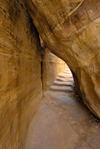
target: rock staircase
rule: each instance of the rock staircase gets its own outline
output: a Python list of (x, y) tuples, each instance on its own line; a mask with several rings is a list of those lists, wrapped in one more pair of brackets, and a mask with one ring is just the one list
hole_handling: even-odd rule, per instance
[(24, 149), (100, 149), (100, 126), (96, 119), (92, 116), (90, 112), (78, 98), (78, 96), (74, 94), (72, 90), (73, 82), (72, 76), (68, 68), (64, 73), (60, 73), (54, 82), (54, 83), (50, 88), (50, 90), (46, 91), (44, 95), (43, 100), (40, 107), (37, 112), (37, 113), (34, 117), (29, 127), (28, 134)]
[(69, 69), (70, 68), (66, 68), (66, 70), (62, 73), (58, 74), (58, 76), (54, 82), (54, 83), (51, 87), (50, 85), (50, 90), (55, 91), (71, 92), (73, 91), (72, 88), (73, 83), (74, 83), (72, 75)]

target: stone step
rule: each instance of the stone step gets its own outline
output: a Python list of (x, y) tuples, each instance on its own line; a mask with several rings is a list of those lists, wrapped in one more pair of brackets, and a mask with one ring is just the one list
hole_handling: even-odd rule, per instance
[(69, 81), (73, 82), (73, 78), (66, 78), (56, 77), (57, 82), (58, 81), (69, 82)]
[(65, 74), (71, 74), (71, 75), (73, 74), (69, 71), (63, 72)]
[(61, 73), (57, 75), (59, 76), (58, 77), (67, 78), (70, 77), (68, 78), (72, 78), (72, 74), (67, 74)]
[(64, 73), (71, 73), (71, 71), (69, 69), (68, 71), (64, 71)]
[(68, 68), (63, 71), (70, 71), (70, 69)]
[(64, 82), (58, 81), (54, 81), (54, 85), (59, 86), (72, 86), (73, 84), (73, 82)]
[(70, 70), (69, 67), (67, 67), (63, 70), (67, 71), (65, 70)]
[(63, 73), (67, 74), (65, 73), (70, 74), (72, 73), (69, 71), (64, 71)]
[(56, 91), (71, 92), (73, 91), (71, 87), (65, 86), (56, 86), (54, 85), (50, 87), (51, 90)]
[(65, 72), (71, 72), (70, 69), (66, 69), (66, 70), (63, 71)]

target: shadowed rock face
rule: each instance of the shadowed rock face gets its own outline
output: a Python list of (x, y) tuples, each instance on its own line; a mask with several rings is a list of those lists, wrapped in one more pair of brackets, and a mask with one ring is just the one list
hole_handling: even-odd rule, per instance
[(67, 66), (64, 61), (63, 61), (59, 58), (53, 54), (46, 48), (45, 47), (44, 51), (42, 68), (42, 84), (43, 90), (44, 92), (48, 90), (49, 89), (52, 84), (53, 86), (54, 81), (55, 81), (57, 76), (59, 75), (57, 74), (64, 72), (64, 70), (65, 70)]
[(79, 0), (80, 1), (74, 0), (62, 0), (58, 1), (58, 0), (53, 1), (47, 0), (27, 0), (29, 1), (25, 1), (28, 11), (30, 14), (33, 20), (34, 24), (43, 40), (48, 48), (55, 54), (61, 58), (67, 63), (71, 70), (73, 74), (75, 81), (76, 89), (78, 93), (79, 93), (83, 100), (83, 101), (94, 114), (100, 118), (100, 1), (98, 0), (83, 0), (85, 1)]
[(35, 28), (27, 12), (23, 3), (19, 3), (19, 2), (15, 0), (9, 1), (11, 0), (1, 0), (0, 3), (0, 149), (24, 149), (25, 140), (27, 136), (27, 131), (31, 120), (35, 114), (40, 104), (42, 97), (41, 72), (41, 62), (40, 49), (39, 38)]

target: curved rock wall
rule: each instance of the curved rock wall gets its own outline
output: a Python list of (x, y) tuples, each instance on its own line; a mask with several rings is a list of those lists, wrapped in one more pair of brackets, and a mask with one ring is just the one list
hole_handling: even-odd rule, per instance
[(42, 89), (41, 84), (41, 63), (40, 50), (39, 39), (36, 31), (34, 27), (35, 26), (46, 45), (52, 52), (61, 58), (67, 63), (71, 70), (73, 74), (76, 86), (76, 89), (82, 98), (84, 102), (94, 114), (100, 118), (100, 63), (100, 5), (100, 1), (98, 0), (56, 0), (52, 1), (48, 0), (11, 0), (1, 0), (0, 3), (0, 70), (0, 135), (0, 149), (24, 149), (24, 142), (27, 135), (27, 130), (29, 125), (32, 118), (35, 114), (37, 109), (40, 104), (41, 100)]
[(1, 0), (0, 3), (0, 149), (24, 149), (24, 144), (27, 134), (27, 130), (29, 125), (32, 118), (35, 114), (38, 107), (41, 101), (41, 91), (42, 93), (41, 84), (41, 61), (40, 50), (39, 39), (36, 31), (23, 3), (16, 0)]
[(59, 58), (53, 54), (46, 48), (45, 47), (44, 52), (42, 67), (42, 81), (43, 91), (45, 91), (49, 89), (50, 87), (54, 82), (59, 73), (63, 72), (65, 69), (65, 65), (66, 65), (64, 61), (63, 61)]
[(43, 40), (48, 48), (49, 49), (55, 54), (61, 58), (67, 63), (71, 70), (75, 79), (76, 89), (82, 98), (84, 102), (94, 114), (100, 118), (100, 75), (99, 77), (100, 71), (100, 36), (99, 38), (100, 34), (99, 35), (100, 29), (100, 1), (98, 0), (62, 0), (58, 1), (58, 0), (53, 1), (45, 0), (28, 0), (30, 1), (25, 1), (28, 11), (30, 14), (33, 20), (34, 24)]

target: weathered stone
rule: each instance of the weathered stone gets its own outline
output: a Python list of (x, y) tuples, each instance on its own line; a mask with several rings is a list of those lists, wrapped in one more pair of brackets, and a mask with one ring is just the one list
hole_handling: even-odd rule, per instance
[[(24, 144), (27, 134), (27, 130), (30, 123), (31, 119), (35, 114), (41, 100), (41, 62), (40, 51), (39, 38), (36, 29), (43, 40), (48, 49), (61, 58), (67, 63), (71, 70), (73, 74), (77, 91), (82, 98), (84, 102), (94, 114), (100, 118), (100, 51), (100, 6), (100, 0), (59, 0), (61, 1), (56, 0), (52, 1), (48, 0), (11, 0), (1, 0), (0, 3), (0, 70), (0, 149), (24, 149)], [(62, 78), (63, 82), (65, 80)]]
[(0, 149), (24, 149), (25, 140), (27, 135), (27, 130), (29, 126), (31, 120), (35, 114), (41, 100), (41, 65), (40, 48), (38, 35), (28, 14), (26, 11), (25, 5), (15, 0), (9, 1), (11, 0), (1, 0), (0, 3)]
[(77, 91), (82, 98), (84, 102), (93, 113), (100, 118), (100, 67), (100, 13), (100, 1), (98, 0), (70, 0), (72, 1), (66, 0), (55, 1), (43, 0), (28, 0), (30, 1), (25, 1), (26, 4), (29, 12), (33, 20), (34, 24), (38, 31), (41, 37), (48, 48), (50, 50), (65, 61), (67, 63), (71, 70), (73, 74)]
[(51, 90), (56, 91), (71, 92), (73, 91), (71, 87), (67, 86), (56, 86), (54, 85), (50, 87)]
[(44, 91), (48, 90), (55, 80), (58, 74), (59, 73), (63, 72), (65, 70), (66, 66), (65, 62), (63, 61), (59, 58), (53, 54), (46, 48), (45, 47), (43, 56), (42, 69), (42, 81), (43, 91)]
[[(59, 91), (54, 91), (48, 90), (45, 94), (45, 96), (43, 100), (42, 105), (36, 116), (34, 118), (30, 125), (28, 136), (26, 142), (25, 149), (99, 149), (100, 147), (100, 120), (99, 120), (95, 117), (91, 113), (85, 106), (80, 100), (79, 102), (78, 96), (73, 95), (73, 92), (69, 92)], [(66, 87), (65, 83), (63, 85)]]

